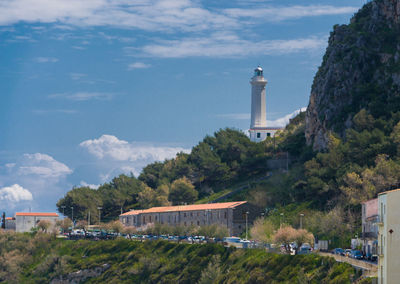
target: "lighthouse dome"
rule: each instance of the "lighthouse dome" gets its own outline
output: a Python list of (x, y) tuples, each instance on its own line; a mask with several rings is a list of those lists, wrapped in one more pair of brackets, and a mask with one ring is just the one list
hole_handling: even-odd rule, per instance
[(259, 65), (254, 71), (254, 76), (263, 76), (263, 70)]

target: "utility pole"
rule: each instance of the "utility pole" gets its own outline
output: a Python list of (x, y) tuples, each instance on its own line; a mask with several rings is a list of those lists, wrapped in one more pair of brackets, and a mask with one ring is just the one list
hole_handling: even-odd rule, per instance
[(90, 225), (90, 209), (88, 212), (88, 228)]
[(248, 216), (249, 212), (248, 211), (244, 214), (246, 214), (246, 241), (248, 238)]
[(99, 211), (99, 226), (101, 222), (101, 211), (102, 207), (97, 207), (97, 208)]
[(66, 206), (64, 205), (60, 207), (63, 209), (63, 232), (64, 234), (65, 226), (65, 210)]
[(300, 215), (300, 229), (302, 229), (303, 228), (302, 223), (304, 215), (302, 212)]
[(74, 229), (74, 224), (73, 211), (73, 209), (75, 208), (71, 207), (72, 213), (72, 226)]

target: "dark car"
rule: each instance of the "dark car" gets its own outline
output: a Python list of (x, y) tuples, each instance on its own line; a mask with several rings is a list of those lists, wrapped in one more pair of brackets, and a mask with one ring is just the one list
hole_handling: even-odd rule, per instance
[(363, 259), (363, 255), (361, 251), (357, 250), (352, 250), (351, 253), (350, 257), (356, 259)]
[(341, 248), (336, 248), (332, 250), (331, 253), (333, 254), (342, 255), (344, 252), (345, 251)]

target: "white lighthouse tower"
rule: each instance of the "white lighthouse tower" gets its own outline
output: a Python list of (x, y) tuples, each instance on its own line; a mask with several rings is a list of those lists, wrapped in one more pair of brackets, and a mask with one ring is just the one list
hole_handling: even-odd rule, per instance
[(273, 136), (278, 129), (278, 128), (267, 128), (266, 111), (266, 87), (267, 81), (263, 75), (263, 70), (259, 65), (254, 71), (254, 75), (249, 83), (252, 85), (251, 100), (251, 123), (249, 131), (250, 135), (250, 140), (254, 142), (260, 142), (264, 140), (268, 137)]

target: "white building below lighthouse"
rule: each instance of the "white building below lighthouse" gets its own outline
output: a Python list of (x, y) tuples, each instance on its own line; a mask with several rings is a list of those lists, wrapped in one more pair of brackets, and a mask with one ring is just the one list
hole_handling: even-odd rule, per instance
[(267, 127), (266, 112), (266, 89), (267, 81), (263, 75), (263, 70), (259, 65), (254, 71), (254, 75), (251, 80), (250, 83), (252, 87), (251, 98), (251, 122), (249, 132), (250, 136), (250, 140), (254, 142), (259, 142), (264, 141), (268, 137), (273, 137), (277, 131), (281, 129), (277, 127)]

